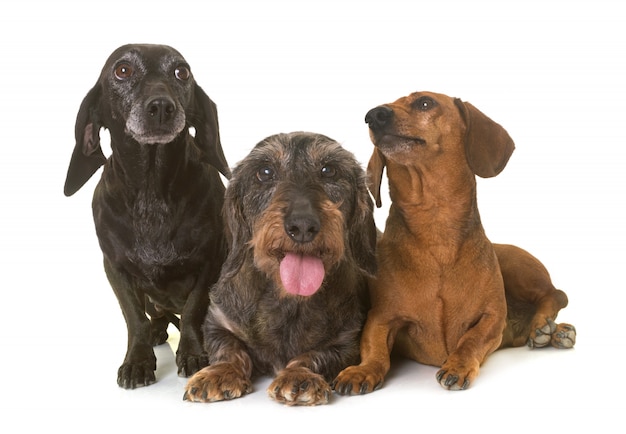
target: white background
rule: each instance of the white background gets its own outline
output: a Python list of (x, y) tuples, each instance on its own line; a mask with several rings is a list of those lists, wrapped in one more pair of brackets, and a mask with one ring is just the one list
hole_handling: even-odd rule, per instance
[[(2, 306), (5, 318), (0, 357), (0, 431), (21, 433), (33, 428), (83, 432), (99, 428), (123, 431), (144, 425), (155, 433), (175, 429), (208, 432), (273, 430), (278, 432), (349, 431), (440, 431), (528, 432), (575, 429), (614, 432), (624, 410), (623, 371), (624, 242), (626, 74), (624, 16), (619, 1), (358, 1), (159, 1), (36, 1), (4, 2), (0, 19), (0, 166)], [(156, 350), (159, 364), (156, 385), (133, 391), (119, 389), (115, 377), (126, 348), (126, 329), (119, 307), (104, 275), (89, 206), (98, 174), (71, 199), (61, 193), (74, 141), (74, 121), (81, 100), (94, 83), (109, 52), (128, 42), (164, 43), (178, 48), (190, 63), (196, 79), (218, 105), (223, 146), (231, 167), (266, 135), (297, 130), (315, 131), (337, 139), (365, 165), (373, 148), (363, 118), (368, 109), (418, 90), (437, 91), (469, 101), (506, 128), (518, 146), (507, 167), (499, 177), (478, 181), (479, 208), (487, 233), (493, 241), (519, 244), (546, 263), (556, 285), (566, 291), (571, 302), (558, 319), (576, 325), (578, 345), (571, 351), (512, 349), (492, 354), (469, 391), (446, 392), (435, 381), (436, 368), (405, 361), (396, 363), (382, 391), (359, 397), (333, 397), (330, 406), (291, 409), (270, 401), (264, 393), (270, 379), (257, 379), (254, 393), (239, 400), (206, 405), (182, 402), (185, 379), (177, 378), (173, 356), (178, 336)], [(375, 216), (382, 229), (388, 200)]]

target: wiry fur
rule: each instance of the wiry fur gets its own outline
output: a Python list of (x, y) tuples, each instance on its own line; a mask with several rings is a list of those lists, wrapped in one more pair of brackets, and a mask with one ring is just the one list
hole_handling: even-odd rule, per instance
[[(252, 375), (271, 375), (277, 377), (267, 391), (273, 399), (291, 405), (314, 405), (328, 402), (331, 389), (328, 384), (342, 368), (358, 360), (358, 339), (367, 308), (366, 276), (375, 272), (374, 252), (376, 232), (372, 212), (373, 205), (367, 191), (364, 172), (353, 156), (334, 141), (324, 136), (310, 133), (293, 133), (271, 136), (259, 143), (235, 169), (227, 190), (224, 214), (230, 250), (219, 280), (211, 291), (211, 302), (204, 327), (205, 344), (211, 365), (193, 376), (187, 385), (185, 399), (206, 402), (235, 398), (250, 392)], [(322, 287), (309, 297), (285, 293), (278, 272), (278, 263), (287, 251), (314, 254), (322, 259), (326, 273)], [(320, 219), (320, 230), (313, 240), (303, 243), (294, 242), (285, 230), (285, 220), (291, 209), (302, 201)]]

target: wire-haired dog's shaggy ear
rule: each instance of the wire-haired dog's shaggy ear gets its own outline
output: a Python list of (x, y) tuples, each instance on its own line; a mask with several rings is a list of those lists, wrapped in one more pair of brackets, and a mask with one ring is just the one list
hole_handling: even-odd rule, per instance
[(77, 117), (75, 127), (75, 135), (76, 143), (71, 158), (66, 178), (64, 189), (64, 195), (70, 196), (77, 192), (106, 161), (100, 145), (100, 138), (99, 133), (102, 126), (100, 120), (101, 87), (99, 82), (89, 91), (82, 101)]

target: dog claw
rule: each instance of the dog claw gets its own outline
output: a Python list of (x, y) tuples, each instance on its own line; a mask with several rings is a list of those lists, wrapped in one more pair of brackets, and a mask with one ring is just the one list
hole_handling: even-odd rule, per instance
[(458, 376), (454, 375), (450, 375), (452, 376), (447, 377), (444, 384), (445, 384), (446, 387), (448, 387), (457, 383), (458, 381)]
[(441, 370), (436, 374), (436, 378), (437, 382), (441, 383), (441, 382), (443, 378), (447, 371)]
[[(340, 388), (342, 396), (343, 395), (349, 395), (353, 392), (352, 391), (353, 388), (351, 383), (346, 384)], [(360, 388), (363, 389), (363, 386)], [(365, 387), (367, 388), (366, 384)]]

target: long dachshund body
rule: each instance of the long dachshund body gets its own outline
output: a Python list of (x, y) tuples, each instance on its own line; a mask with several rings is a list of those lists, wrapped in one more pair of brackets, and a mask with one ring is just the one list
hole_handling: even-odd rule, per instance
[(440, 366), (436, 379), (445, 389), (466, 389), (477, 376), (481, 365), (488, 355), (499, 348), (527, 344), (536, 347), (551, 345), (567, 349), (575, 343), (575, 329), (568, 324), (554, 324), (558, 311), (567, 305), (567, 295), (553, 286), (548, 273), (541, 263), (524, 250), (511, 245), (493, 245), (485, 235), (477, 207), (475, 175), (492, 178), (503, 170), (514, 148), (513, 142), (504, 129), (470, 104), (441, 94), (419, 92), (373, 109), (365, 116), (375, 148), (368, 167), (372, 192), (380, 205), (380, 185), (384, 167), (387, 171), (391, 205), (384, 232), (377, 246), (378, 273), (370, 282), (372, 308), (369, 312), (361, 343), (361, 363), (343, 371), (334, 382), (335, 390), (342, 394), (365, 393), (380, 387), (389, 368), (391, 349), (424, 364)]
[[(101, 166), (105, 166), (95, 190), (92, 204), (96, 232), (103, 255), (106, 274), (119, 302), (128, 327), (128, 350), (118, 373), (118, 384), (125, 389), (152, 384), (155, 380), (156, 360), (152, 346), (165, 342), (168, 337), (166, 329), (170, 322), (177, 325), (180, 314), (181, 337), (176, 359), (179, 375), (189, 376), (208, 363), (202, 344), (201, 326), (207, 308), (209, 287), (217, 280), (226, 252), (221, 213), (225, 188), (219, 174), (230, 175), (220, 142), (216, 106), (195, 81), (185, 60), (174, 48), (158, 45), (125, 45), (113, 52), (105, 63), (98, 81), (83, 100), (76, 120), (76, 143), (67, 174), (65, 195), (73, 195)], [(103, 127), (110, 131), (112, 155), (107, 159), (100, 148), (100, 131)], [(189, 133), (190, 126), (196, 129), (195, 137)]]

